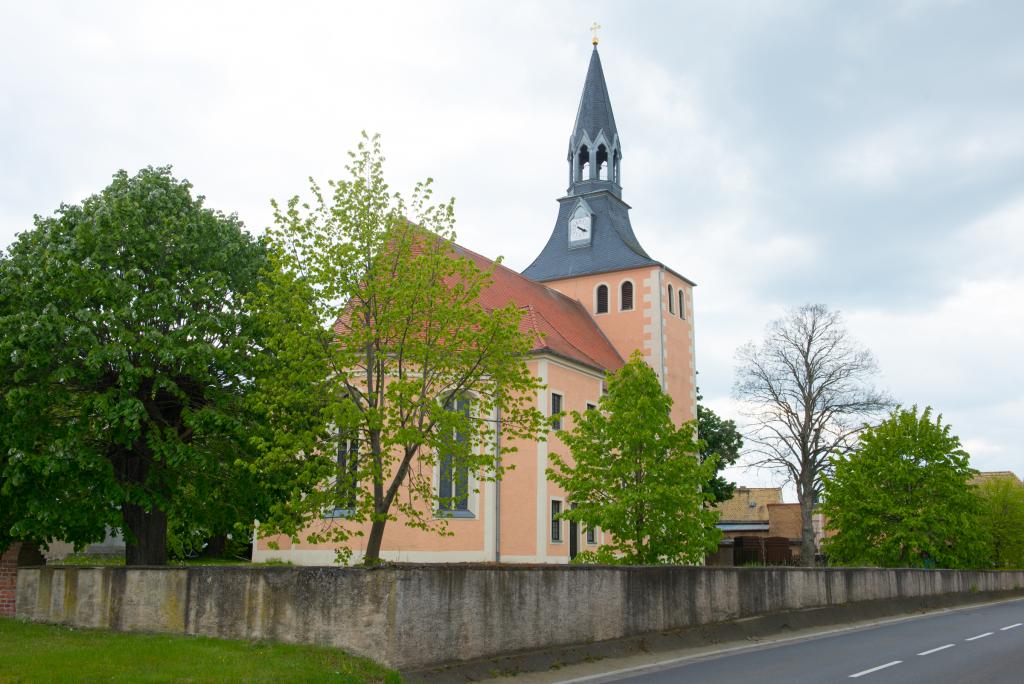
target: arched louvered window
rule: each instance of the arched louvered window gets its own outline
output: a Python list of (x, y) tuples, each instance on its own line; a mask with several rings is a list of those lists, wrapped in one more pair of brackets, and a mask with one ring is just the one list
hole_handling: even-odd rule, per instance
[(668, 310), (670, 314), (674, 314), (674, 294), (673, 287), (670, 283), (667, 287)]
[(685, 307), (684, 290), (680, 289), (678, 292), (678, 298), (679, 314), (680, 318), (684, 319), (686, 318), (685, 311)]
[(582, 145), (579, 150), (577, 158), (577, 170), (576, 181), (585, 181), (589, 179), (590, 175), (590, 168), (589, 163), (590, 157), (590, 153), (586, 145)]
[(598, 180), (608, 180), (608, 163), (609, 157), (607, 149), (605, 145), (601, 144), (598, 148), (597, 152)]
[(596, 313), (600, 314), (608, 312), (608, 305), (609, 293), (607, 285), (601, 285), (597, 286), (596, 297)]
[(620, 293), (620, 307), (622, 311), (633, 310), (633, 283), (629, 281), (622, 282)]

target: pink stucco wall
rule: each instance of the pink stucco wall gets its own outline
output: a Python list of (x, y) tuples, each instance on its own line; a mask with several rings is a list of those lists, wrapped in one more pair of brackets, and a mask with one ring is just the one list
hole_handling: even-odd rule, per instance
[[(551, 542), (551, 499), (558, 499), (567, 507), (564, 492), (546, 479), (545, 470), (550, 464), (549, 453), (568, 455), (565, 445), (551, 432), (546, 440), (513, 443), (517, 450), (505, 458), (509, 468), (500, 484), (478, 483), (470, 504), (475, 518), (449, 520), (450, 537), (407, 527), (401, 517), (387, 525), (381, 552), (387, 559), (415, 562), (447, 562), (488, 561), (557, 563), (569, 561), (569, 522), (562, 521), (562, 542)], [(588, 276), (548, 283), (553, 288), (581, 302), (625, 360), (637, 348), (657, 372), (674, 400), (672, 417), (677, 424), (695, 419), (692, 285), (660, 266)], [(551, 393), (562, 394), (564, 411), (585, 411), (587, 403), (598, 403), (603, 381), (602, 373), (547, 354), (539, 354), (529, 361), (530, 370), (546, 385), (536, 396), (537, 408), (549, 415)], [(283, 558), (302, 565), (333, 562), (333, 547), (329, 544), (292, 543), (286, 538), (258, 539), (253, 559)], [(621, 285), (626, 279), (634, 283), (634, 309), (622, 311), (620, 299)], [(609, 287), (609, 312), (596, 314), (596, 287), (602, 283)], [(350, 544), (358, 559), (367, 538), (355, 537)], [(686, 305), (685, 318), (679, 316), (677, 290), (683, 289)], [(496, 525), (493, 505), (500, 487), (499, 530)], [(668, 311), (667, 288), (670, 283), (674, 292), (673, 311)], [(585, 532), (581, 527), (579, 549), (587, 550)], [(564, 428), (572, 428), (571, 416), (563, 420)], [(348, 524), (342, 519), (323, 524)], [(278, 549), (269, 549), (271, 540), (277, 543)], [(603, 540), (603, 533), (598, 531), (598, 544)]]
[[(568, 562), (568, 522), (563, 522), (563, 542), (553, 544), (550, 539), (550, 502), (553, 498), (565, 500), (564, 492), (547, 480), (545, 472), (549, 464), (548, 451), (567, 454), (567, 450), (551, 431), (546, 441), (515, 441), (510, 444), (517, 449), (505, 458), (508, 470), (499, 485), (477, 482), (476, 491), (470, 494), (474, 519), (449, 519), (447, 529), (454, 534), (445, 536), (408, 527), (401, 516), (387, 524), (382, 549), (386, 558), (409, 561), (438, 561), (495, 560), (495, 547), (500, 559), (512, 562)], [(548, 385), (536, 394), (536, 407), (550, 415), (550, 397), (553, 392), (563, 395), (563, 411), (585, 411), (587, 403), (597, 404), (603, 380), (600, 373), (553, 357), (542, 356), (529, 361), (530, 370)], [(334, 546), (330, 544), (293, 543), (285, 536), (257, 538), (254, 560), (278, 558), (302, 564), (332, 562)], [(496, 530), (491, 499), (500, 486), (500, 531)], [(365, 547), (366, 536), (353, 538), (348, 544), (358, 557)], [(320, 523), (324, 525), (352, 525), (342, 518)], [(368, 525), (351, 527), (368, 534)], [(563, 427), (571, 428), (571, 416), (563, 420)], [(580, 550), (587, 547), (582, 529)]]
[[(634, 350), (639, 349), (665, 382), (665, 389), (674, 399), (673, 420), (679, 424), (696, 418), (695, 361), (693, 321), (692, 286), (662, 266), (625, 270), (550, 282), (547, 285), (579, 301), (591, 312), (602, 331), (626, 360)], [(620, 297), (622, 283), (628, 280), (634, 284), (634, 309), (622, 312)], [(596, 313), (596, 291), (600, 284), (609, 286), (609, 312), (602, 314)], [(685, 319), (679, 316), (677, 291), (682, 288), (686, 305)], [(670, 284), (673, 291), (673, 311), (669, 312), (667, 292)]]

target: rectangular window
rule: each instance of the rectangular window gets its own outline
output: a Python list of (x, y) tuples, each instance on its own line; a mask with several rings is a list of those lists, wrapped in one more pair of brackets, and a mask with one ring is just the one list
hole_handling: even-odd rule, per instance
[(591, 545), (596, 544), (596, 528), (588, 526), (586, 530), (586, 543)]
[(336, 503), (336, 508), (343, 510), (355, 510), (357, 502), (359, 457), (359, 445), (358, 430), (339, 430), (338, 436), (336, 460), (337, 464), (337, 473), (335, 481)]
[(596, 404), (588, 402), (586, 406), (587, 411), (596, 410), (597, 407)]
[[(461, 463), (456, 453), (456, 449), (442, 451), (439, 461), (439, 471), (438, 498), (439, 510), (447, 512), (469, 512), (469, 468), (467, 464)], [(470, 405), (469, 399), (460, 399), (449, 405), (449, 410), (455, 410), (469, 417)], [(453, 437), (454, 445), (458, 445), (461, 452), (467, 439), (467, 435), (455, 430)]]
[(557, 517), (561, 512), (561, 501), (557, 500), (551, 500), (551, 542), (561, 542), (562, 538), (561, 527), (562, 529), (561, 521)]
[(550, 413), (552, 417), (552, 429), (557, 430), (562, 430), (562, 423), (561, 419), (558, 415), (562, 410), (562, 395), (553, 393), (551, 395), (551, 409)]

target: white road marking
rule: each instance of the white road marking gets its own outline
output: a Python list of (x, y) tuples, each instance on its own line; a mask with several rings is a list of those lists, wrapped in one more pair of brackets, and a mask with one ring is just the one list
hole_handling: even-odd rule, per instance
[(955, 646), (956, 645), (951, 643), (916, 654), (919, 656), (924, 656), (932, 654)]
[(1006, 631), (1018, 627), (1022, 626), (1023, 623), (1017, 623), (1010, 625), (1000, 628), (1000, 631)]
[(967, 638), (964, 640), (968, 642), (983, 638), (989, 636), (993, 634), (993, 632), (985, 632), (987, 633), (980, 634), (973, 637)]
[(853, 674), (848, 676), (851, 678), (858, 678), (865, 675), (884, 669), (894, 666), (903, 662), (900, 660), (896, 660), (876, 667)]
[(583, 684), (596, 681), (605, 682), (631, 674), (662, 671), (677, 665), (684, 665), (694, 662), (717, 659), (730, 654), (763, 651), (790, 644), (817, 640), (823, 638), (867, 631), (881, 627), (906, 623), (921, 619), (952, 614), (1010, 603), (1024, 602), (1024, 598), (1013, 598), (928, 611), (922, 615), (912, 615), (887, 618), (817, 631), (812, 633), (779, 638), (768, 638), (756, 645), (747, 644), (715, 649), (617, 669), (560, 680), (555, 684)]

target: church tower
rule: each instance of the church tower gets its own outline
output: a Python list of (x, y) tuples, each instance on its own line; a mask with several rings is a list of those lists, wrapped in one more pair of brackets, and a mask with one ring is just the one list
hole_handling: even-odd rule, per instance
[(568, 190), (558, 201), (560, 207), (549, 241), (523, 274), (581, 302), (624, 359), (639, 349), (674, 400), (673, 417), (677, 423), (696, 418), (696, 396), (692, 292), (694, 283), (647, 253), (636, 238), (629, 217), (630, 206), (622, 200), (622, 143), (618, 132), (595, 38), (578, 110), (568, 146)]

